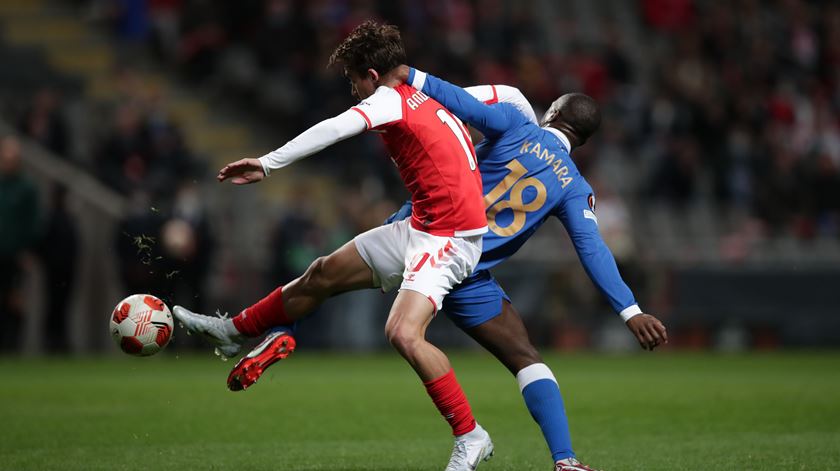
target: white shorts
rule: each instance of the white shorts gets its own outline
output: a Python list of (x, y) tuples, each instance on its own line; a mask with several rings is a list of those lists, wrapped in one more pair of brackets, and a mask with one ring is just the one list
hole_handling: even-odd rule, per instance
[(468, 277), (478, 264), (482, 251), (482, 236), (458, 237), (435, 236), (415, 229), (410, 225), (410, 219), (406, 219), (372, 229), (357, 236), (354, 240), (355, 245), (362, 258), (372, 270), (374, 284), (385, 292), (389, 291), (397, 287), (418, 292), (428, 297), (434, 305), (435, 311), (439, 309), (444, 298), (452, 288)]

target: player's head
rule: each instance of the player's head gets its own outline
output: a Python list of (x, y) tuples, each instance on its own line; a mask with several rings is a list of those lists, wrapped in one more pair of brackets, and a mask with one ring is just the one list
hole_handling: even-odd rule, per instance
[(353, 95), (360, 99), (364, 99), (373, 94), (379, 85), (382, 77), (396, 67), (406, 62), (406, 57), (399, 30), (393, 25), (381, 24), (372, 20), (368, 20), (356, 27), (333, 52), (329, 60), (329, 65), (339, 65), (343, 67), (345, 74), (351, 82)]
[(595, 100), (587, 95), (580, 93), (568, 93), (554, 101), (542, 119), (541, 126), (551, 126), (560, 130), (569, 138), (572, 147), (578, 147), (584, 144), (590, 136), (596, 132), (600, 124), (601, 118), (599, 106)]

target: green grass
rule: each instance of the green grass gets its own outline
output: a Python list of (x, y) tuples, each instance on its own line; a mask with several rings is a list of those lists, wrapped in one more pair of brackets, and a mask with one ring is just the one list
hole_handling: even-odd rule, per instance
[[(230, 365), (209, 357), (179, 357), (171, 351), (147, 360), (128, 357), (71, 360), (0, 358), (0, 470), (443, 470), (451, 448), (448, 426), (438, 415), (412, 371), (394, 353), (375, 356), (313, 354), (305, 351), (274, 367), (257, 387), (242, 393), (227, 392), (224, 382)], [(743, 356), (659, 353), (624, 357), (585, 355), (551, 356), (546, 359), (561, 382), (577, 454), (591, 464), (607, 470), (840, 470), (840, 353), (756, 354)], [(465, 354), (451, 357), (479, 421), (493, 434), (497, 455), (480, 470), (550, 470), (551, 461), (541, 435), (525, 409), (513, 378), (487, 355)]]

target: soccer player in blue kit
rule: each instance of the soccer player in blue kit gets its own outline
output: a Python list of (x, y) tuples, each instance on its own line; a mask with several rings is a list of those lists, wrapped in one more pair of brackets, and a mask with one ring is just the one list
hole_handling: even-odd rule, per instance
[[(619, 273), (613, 257), (598, 231), (593, 191), (570, 158), (570, 151), (584, 144), (600, 125), (600, 113), (594, 100), (583, 94), (566, 94), (554, 102), (539, 125), (532, 107), (517, 89), (505, 86), (482, 86), (463, 89), (431, 75), (403, 66), (401, 72), (403, 79), (418, 90), (438, 101), (459, 118), (482, 133), (485, 139), (475, 147), (483, 182), (489, 232), (484, 236), (482, 257), (474, 273), (447, 295), (441, 308), (456, 324), (501, 361), (515, 376), (527, 407), (542, 431), (558, 471), (584, 471), (593, 469), (579, 462), (573, 451), (562, 397), (555, 377), (530, 341), (522, 320), (489, 270), (514, 254), (550, 216), (557, 216), (566, 228), (587, 274), (607, 298), (644, 349), (651, 350), (668, 341), (666, 329), (658, 319), (642, 312)], [(281, 328), (269, 334), (265, 340), (235, 366), (228, 379), (230, 389), (240, 390), (254, 383), (266, 368), (294, 350), (294, 340), (290, 328)], [(411, 214), (410, 205), (406, 205), (391, 218), (400, 220)]]

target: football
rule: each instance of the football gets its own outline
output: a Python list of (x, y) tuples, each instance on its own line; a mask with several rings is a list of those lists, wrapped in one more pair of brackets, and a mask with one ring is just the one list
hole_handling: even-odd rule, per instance
[(113, 338), (123, 352), (138, 356), (147, 356), (155, 354), (164, 348), (171, 339), (174, 325), (170, 310), (161, 300), (154, 296), (146, 294), (135, 294), (125, 298), (116, 305), (111, 315), (110, 322), (110, 331)]

